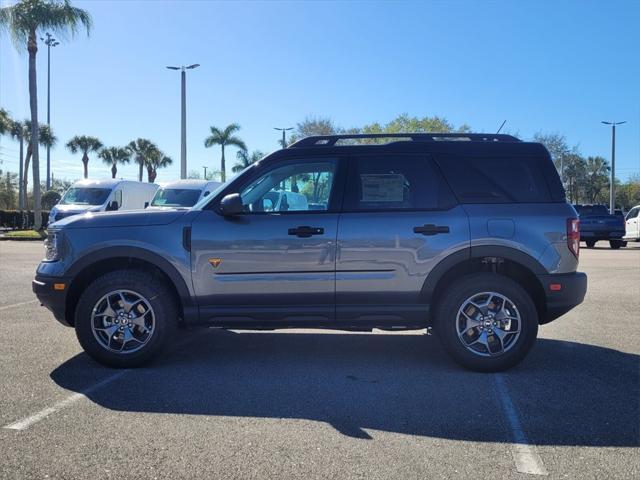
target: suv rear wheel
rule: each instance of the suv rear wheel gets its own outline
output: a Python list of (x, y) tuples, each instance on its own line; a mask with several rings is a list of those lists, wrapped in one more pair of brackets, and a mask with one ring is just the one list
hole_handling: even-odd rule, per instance
[(449, 287), (436, 308), (435, 329), (445, 348), (455, 361), (465, 367), (475, 371), (492, 372), (505, 370), (514, 366), (522, 360), (533, 346), (537, 335), (538, 323), (537, 311), (531, 297), (519, 284), (504, 276), (492, 273), (476, 273), (461, 278)]
[(75, 312), (75, 330), (80, 343), (86, 352), (97, 361), (108, 366), (126, 368), (139, 366), (149, 361), (158, 354), (177, 326), (178, 310), (174, 296), (163, 281), (144, 271), (119, 270), (105, 274), (97, 279), (88, 286), (81, 296)]

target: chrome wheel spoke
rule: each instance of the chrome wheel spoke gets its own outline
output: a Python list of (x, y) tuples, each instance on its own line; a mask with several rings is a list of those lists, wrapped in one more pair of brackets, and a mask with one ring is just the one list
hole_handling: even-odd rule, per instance
[(498, 356), (510, 350), (516, 343), (519, 337), (521, 328), (521, 318), (517, 308), (514, 303), (502, 294), (495, 292), (482, 292), (472, 296), (462, 303), (457, 315), (456, 324), (458, 338), (467, 350), (480, 356)]
[(155, 331), (155, 314), (148, 300), (137, 292), (126, 290), (115, 290), (103, 296), (96, 304), (92, 312), (91, 324), (94, 336), (101, 346), (109, 351), (121, 354), (126, 354), (137, 351), (147, 343)]

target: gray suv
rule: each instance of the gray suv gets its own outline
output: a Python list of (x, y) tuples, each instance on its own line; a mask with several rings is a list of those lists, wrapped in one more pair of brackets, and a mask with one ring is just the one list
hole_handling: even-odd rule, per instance
[(255, 163), (187, 211), (117, 212), (90, 214), (63, 219), (49, 226), (45, 260), (38, 267), (32, 289), (60, 322), (75, 328), (80, 344), (91, 357), (109, 366), (132, 367), (148, 362), (184, 325), (204, 325), (232, 329), (324, 328), (359, 331), (433, 328), (455, 362), (477, 371), (499, 371), (514, 366), (524, 358), (535, 342), (539, 325), (550, 322), (582, 302), (587, 283), (585, 274), (577, 272), (580, 234), (576, 211), (566, 201), (562, 184), (546, 149), (540, 144), (522, 142), (508, 135), (460, 134), (401, 134), (393, 135), (352, 135), (308, 137)]

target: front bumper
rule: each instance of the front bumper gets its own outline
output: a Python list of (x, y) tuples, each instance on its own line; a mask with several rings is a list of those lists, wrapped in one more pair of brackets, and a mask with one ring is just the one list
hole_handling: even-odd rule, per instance
[(587, 289), (587, 277), (585, 273), (579, 272), (565, 274), (557, 274), (537, 275), (544, 289), (546, 300), (546, 314), (540, 318), (540, 324), (548, 323), (556, 319), (583, 302)]
[[(32, 290), (36, 295), (41, 304), (51, 311), (56, 319), (65, 326), (71, 326), (67, 320), (65, 315), (67, 294), (71, 279), (63, 277), (53, 277), (41, 275), (37, 275), (32, 282)], [(64, 289), (56, 289), (53, 285), (64, 285)]]

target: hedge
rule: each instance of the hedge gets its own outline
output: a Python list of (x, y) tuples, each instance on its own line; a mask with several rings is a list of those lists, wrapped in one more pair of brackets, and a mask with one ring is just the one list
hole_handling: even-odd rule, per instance
[[(8, 228), (16, 230), (17, 229), (23, 230), (32, 228), (34, 224), (34, 211), (4, 210), (0, 210), (0, 227)], [(43, 228), (48, 225), (49, 211), (42, 210), (42, 224)]]

